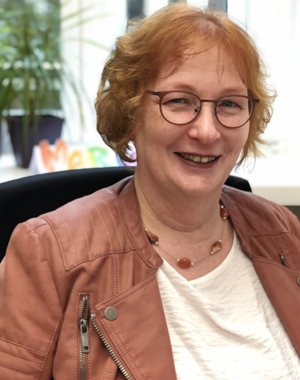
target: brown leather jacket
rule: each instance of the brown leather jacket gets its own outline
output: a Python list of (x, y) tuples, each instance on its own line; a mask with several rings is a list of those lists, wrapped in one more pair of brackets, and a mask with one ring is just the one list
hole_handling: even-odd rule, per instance
[[(139, 380), (175, 380), (176, 377), (168, 332), (156, 278), (156, 271), (162, 261), (148, 241), (143, 230), (133, 180), (126, 179), (115, 185), (70, 203), (55, 211), (18, 225), (14, 232), (5, 258), (0, 266), (0, 380), (51, 379), (51, 374), (55, 380), (83, 379), (98, 380), (132, 379)], [(300, 226), (298, 221), (287, 209), (253, 195), (224, 186), (222, 200), (230, 214), (231, 221), (241, 242), (242, 248), (250, 258), (265, 289), (299, 354), (300, 353)]]

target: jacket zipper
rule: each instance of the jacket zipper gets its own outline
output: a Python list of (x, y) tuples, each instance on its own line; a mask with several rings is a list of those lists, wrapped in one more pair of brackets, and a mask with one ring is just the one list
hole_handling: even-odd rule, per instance
[(97, 314), (91, 314), (91, 320), (94, 327), (100, 338), (105, 346), (109, 352), (112, 358), (117, 365), (119, 369), (125, 378), (127, 380), (131, 380), (130, 376), (128, 374), (116, 355), (112, 348), (108, 342), (97, 324), (96, 319), (95, 321), (96, 315)]
[(80, 342), (80, 379), (82, 380), (86, 380), (86, 354), (90, 352), (89, 328), (89, 306), (88, 297), (86, 296), (82, 298), (82, 302), (79, 317)]

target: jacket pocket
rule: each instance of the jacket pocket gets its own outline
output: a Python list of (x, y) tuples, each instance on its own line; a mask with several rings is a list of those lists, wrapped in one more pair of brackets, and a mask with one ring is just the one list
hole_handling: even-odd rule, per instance
[(84, 295), (80, 297), (80, 305), (78, 323), (79, 334), (80, 340), (79, 344), (80, 350), (79, 354), (80, 356), (79, 360), (80, 364), (80, 380), (88, 380), (87, 367), (87, 356), (90, 351), (90, 343), (89, 328), (90, 312), (89, 299), (89, 295)]

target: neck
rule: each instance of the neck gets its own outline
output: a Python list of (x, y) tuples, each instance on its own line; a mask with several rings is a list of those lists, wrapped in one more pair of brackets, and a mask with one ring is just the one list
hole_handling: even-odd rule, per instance
[[(143, 182), (136, 171), (134, 178), (135, 178), (135, 185), (144, 227), (159, 239), (159, 246), (153, 245), (159, 255), (166, 261), (187, 280), (191, 280), (207, 274), (218, 266), (225, 258), (229, 252), (233, 241), (233, 231), (229, 223), (224, 224), (225, 221), (220, 217), (220, 208), (219, 201), (221, 193), (217, 194), (209, 194), (209, 196), (193, 197), (184, 196), (171, 189), (159, 187), (149, 181)], [(220, 252), (210, 255), (213, 246), (222, 236), (222, 248)], [(179, 258), (185, 258), (191, 263), (196, 263), (196, 265), (189, 265), (184, 267), (177, 265)]]
[(135, 185), (143, 222), (145, 226), (154, 233), (158, 233), (162, 236), (165, 232), (170, 236), (171, 232), (177, 233), (177, 237), (185, 235), (190, 239), (194, 234), (197, 235), (197, 239), (205, 240), (211, 238), (211, 234), (221, 222), (219, 214), (219, 202), (221, 191), (217, 194), (210, 194), (200, 197), (190, 197), (179, 193), (171, 189), (158, 187), (152, 184), (144, 183), (140, 178), (137, 171), (135, 174)]

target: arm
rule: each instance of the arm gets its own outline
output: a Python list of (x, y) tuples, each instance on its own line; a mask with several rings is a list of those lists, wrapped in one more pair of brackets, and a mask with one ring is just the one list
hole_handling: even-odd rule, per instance
[(8, 247), (6, 256), (0, 266), (0, 379), (11, 380), (37, 379), (42, 380), (51, 379), (51, 369), (62, 316), (59, 299), (51, 271), (45, 253), (46, 244), (42, 242), (37, 232), (44, 232), (49, 229), (43, 220), (34, 219), (22, 224), (18, 225), (13, 234)]

